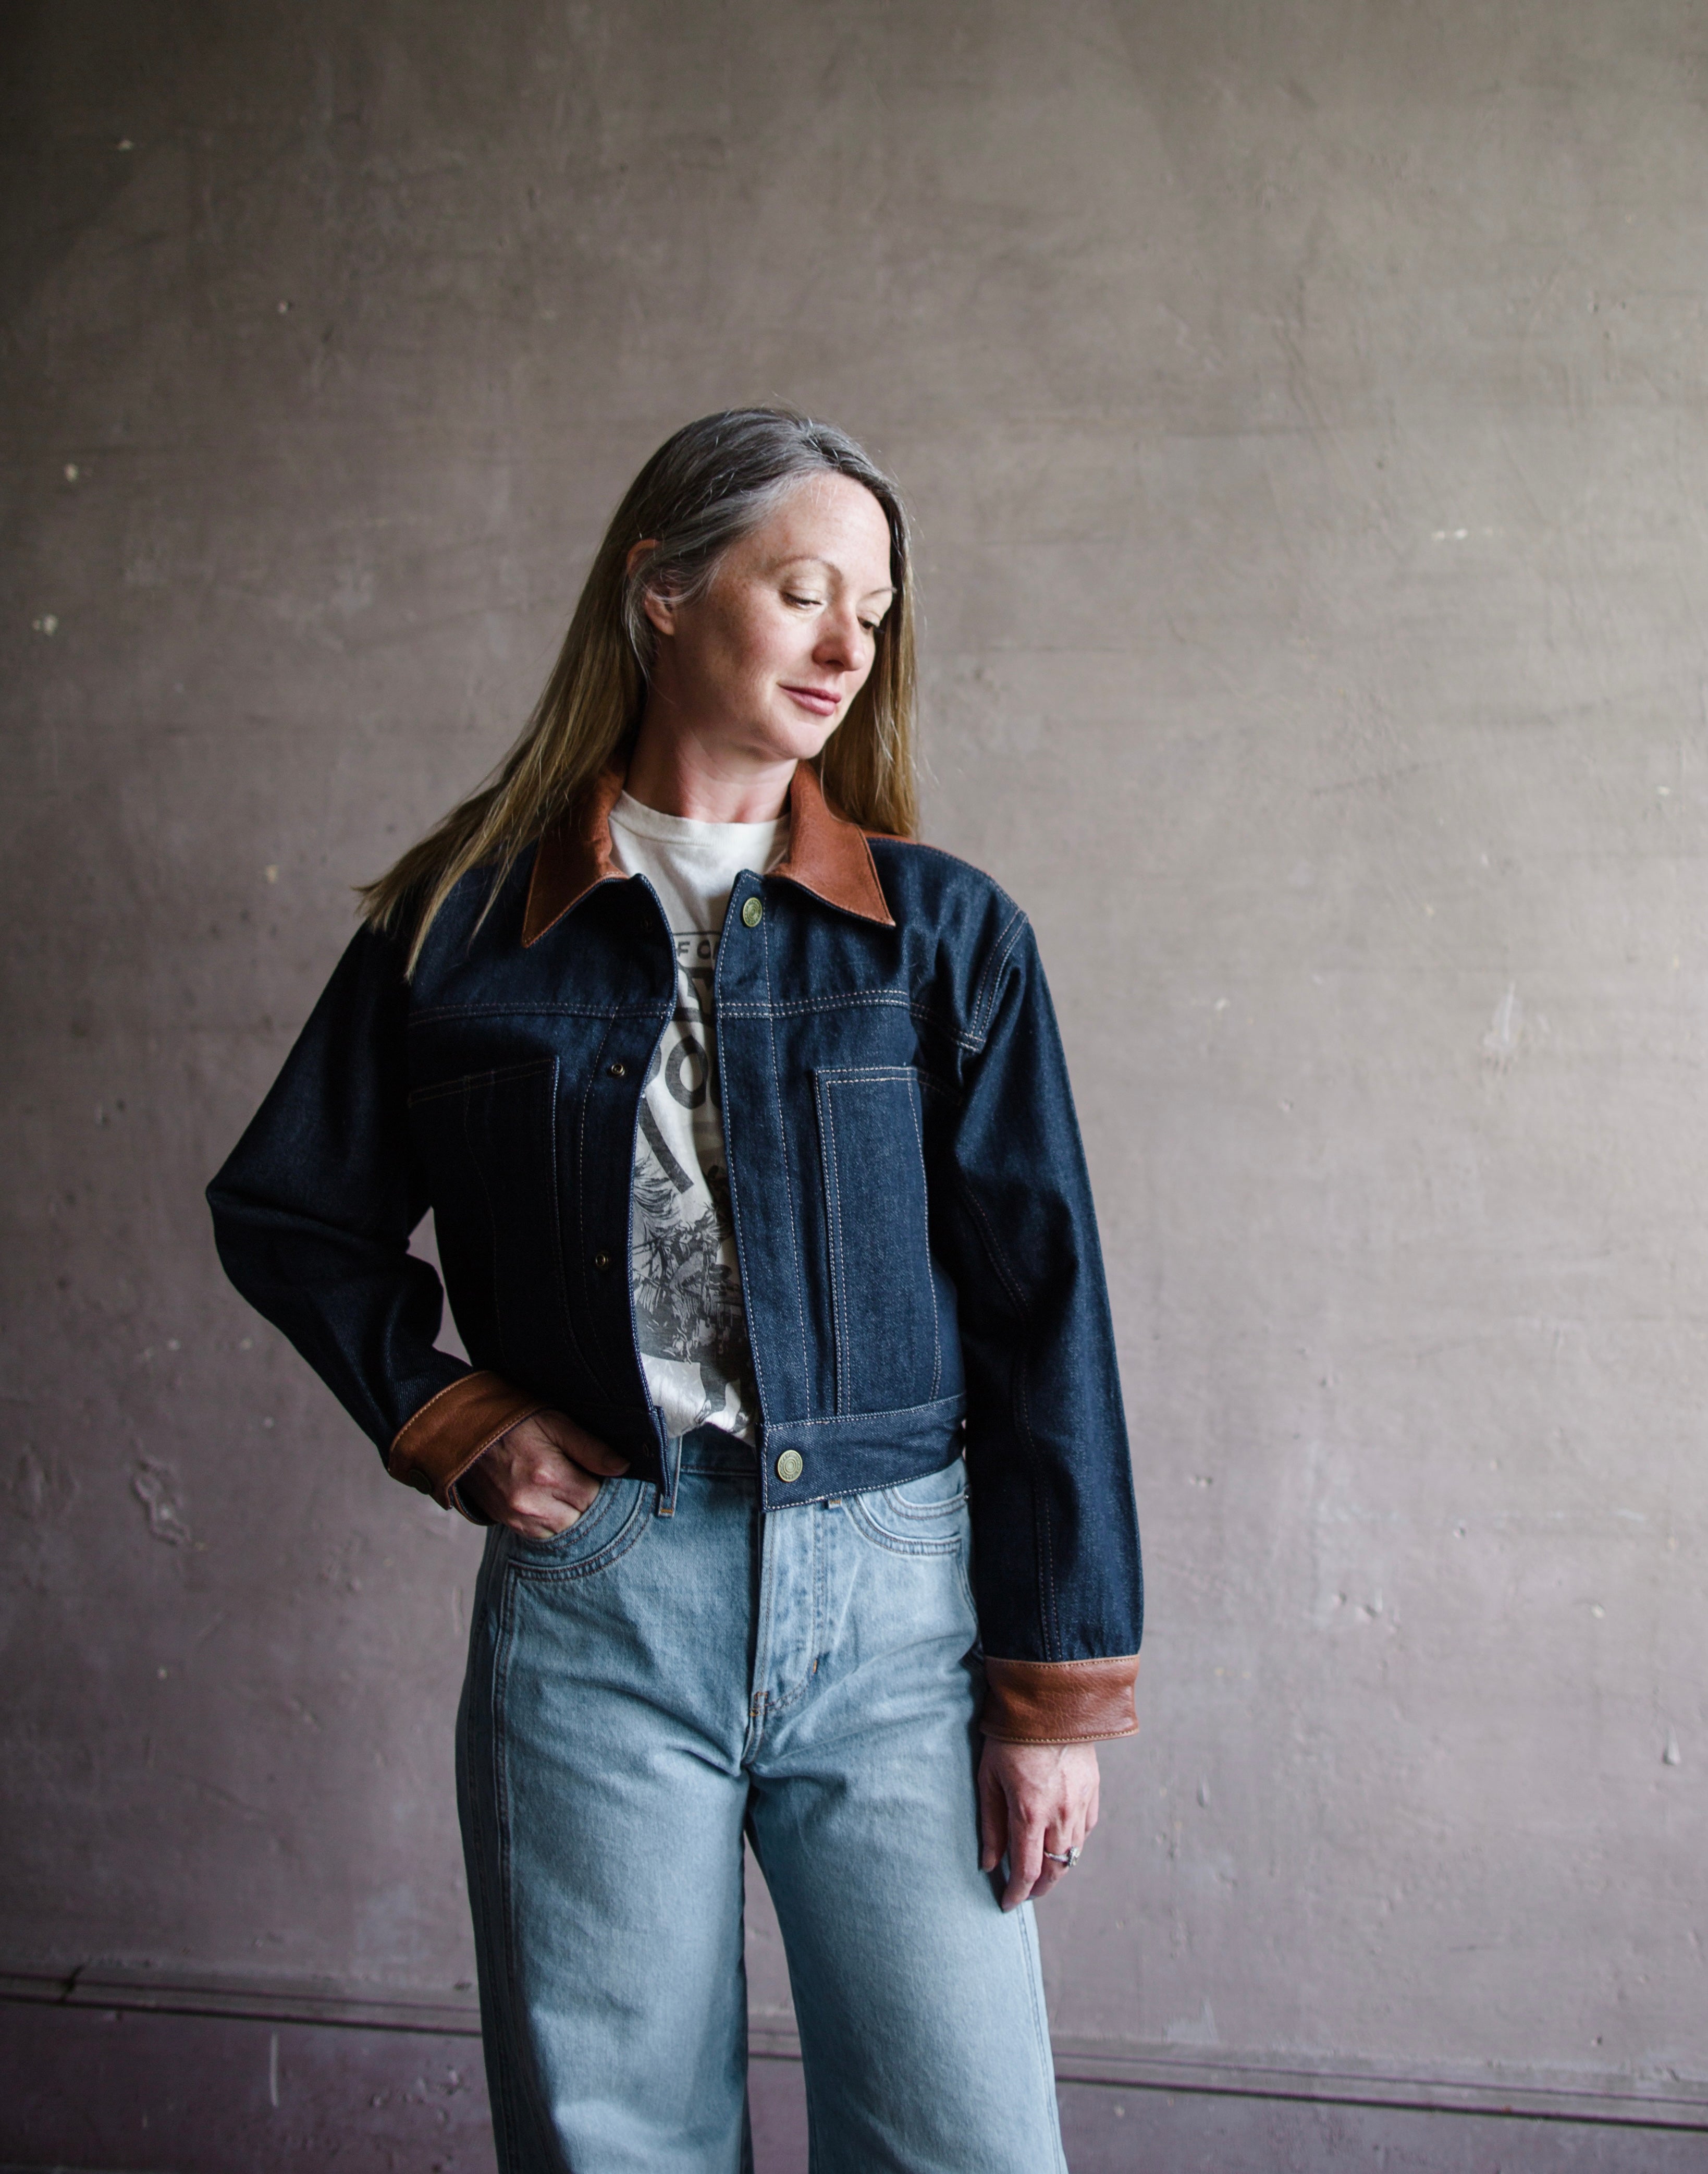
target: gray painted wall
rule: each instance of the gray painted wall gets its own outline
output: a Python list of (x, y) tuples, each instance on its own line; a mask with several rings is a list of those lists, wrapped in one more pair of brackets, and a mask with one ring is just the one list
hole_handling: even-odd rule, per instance
[[(910, 490), (924, 545), (931, 836), (989, 867), (1034, 913), (1054, 978), (1104, 1219), (1152, 1581), (1142, 1740), (1112, 1752), (1095, 1848), (1044, 1917), (1057, 2027), (1149, 2045), (1708, 2077), (1704, 1408), (1704, 852), (1708, 851), (1708, 413), (1702, 387), (1708, 30), (1686, 1), (753, 0), (743, 5), (60, 4), (11, 11), (0, 411), (9, 533), (0, 599), (6, 713), (3, 1420), (6, 1946), (35, 1968), (91, 1958), (439, 1989), (470, 1976), (448, 1761), (475, 1536), (395, 1485), (305, 1368), (220, 1283), (198, 1192), (269, 1079), (350, 927), (349, 884), (376, 870), (498, 755), (537, 691), (608, 508), (641, 457), (678, 420), (732, 400), (789, 397), (862, 433)], [(758, 1998), (784, 1998), (760, 1923)]]

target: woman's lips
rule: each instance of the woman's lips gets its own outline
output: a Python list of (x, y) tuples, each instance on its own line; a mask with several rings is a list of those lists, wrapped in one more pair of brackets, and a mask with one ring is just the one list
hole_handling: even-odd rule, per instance
[(835, 691), (784, 683), (784, 691), (803, 706), (822, 717), (832, 716), (840, 706), (840, 695)]

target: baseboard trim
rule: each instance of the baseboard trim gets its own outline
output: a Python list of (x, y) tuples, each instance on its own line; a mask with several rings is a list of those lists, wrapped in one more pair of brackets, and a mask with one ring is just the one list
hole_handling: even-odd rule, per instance
[(326, 1980), (276, 1980), (183, 1972), (159, 1967), (102, 1966), (84, 1966), (65, 1975), (16, 1970), (0, 1971), (0, 2001), (44, 2004), (81, 2009), (156, 2013), (479, 2038), (478, 2007), (472, 1993), (420, 1993), (380, 1988), (372, 1992)]
[[(1574, 2077), (1555, 2072), (1499, 2069), (1451, 2073), (1437, 2067), (1179, 2048), (1056, 2036), (1051, 2039), (1057, 2081), (1181, 2093), (1241, 2096), (1599, 2124), (1708, 2132), (1708, 2083), (1673, 2078)], [(792, 2022), (754, 2016), (749, 2029), (751, 2050), (766, 2057), (799, 2058), (798, 2039)]]
[[(1123, 2041), (1057, 2036), (1053, 2043), (1059, 2081), (1185, 2094), (1217, 2095), (1604, 2125), (1708, 2132), (1708, 2079), (1593, 2075), (1489, 2066), (1481, 2069), (1161, 2047)], [(479, 2036), (478, 2009), (472, 1992), (423, 1993), (359, 1987), (327, 1981), (292, 1981), (231, 1977), (156, 1967), (91, 1965), (66, 1973), (0, 1969), (0, 2000), (85, 2010), (130, 2011), (470, 2038)], [(749, 2050), (759, 2058), (799, 2060), (799, 2037), (786, 2014), (757, 2013), (750, 2019)]]
[(1053, 2042), (1059, 2080), (1411, 2110), (1708, 2132), (1708, 2084), (1683, 2079), (1574, 2075), (1496, 2067), (1451, 2071), (1441, 2067), (1212, 2051), (1184, 2054), (1178, 2049), (1059, 2038)]

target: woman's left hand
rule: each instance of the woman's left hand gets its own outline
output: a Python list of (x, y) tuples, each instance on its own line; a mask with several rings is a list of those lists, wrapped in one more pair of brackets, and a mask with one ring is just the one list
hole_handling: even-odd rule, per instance
[(1049, 1891), (1068, 1868), (1046, 1855), (1046, 1850), (1063, 1856), (1083, 1845), (1098, 1819), (1100, 1781), (1095, 1743), (1018, 1744), (986, 1738), (978, 1776), (982, 1871), (994, 1872), (1006, 1852), (1009, 1870), (1002, 1906), (1009, 1911)]

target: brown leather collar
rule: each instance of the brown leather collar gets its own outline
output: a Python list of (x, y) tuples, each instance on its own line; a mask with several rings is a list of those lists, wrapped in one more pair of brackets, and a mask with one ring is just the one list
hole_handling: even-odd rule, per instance
[[(835, 813), (827, 803), (816, 771), (804, 761), (797, 765), (790, 787), (791, 840), (786, 857), (770, 872), (845, 911), (884, 926), (894, 926), (867, 838), (862, 828)], [(613, 851), (608, 819), (624, 781), (624, 768), (614, 765), (602, 772), (575, 812), (549, 830), (540, 841), (530, 882), (522, 929), (522, 945), (530, 947), (598, 884), (623, 877)]]

